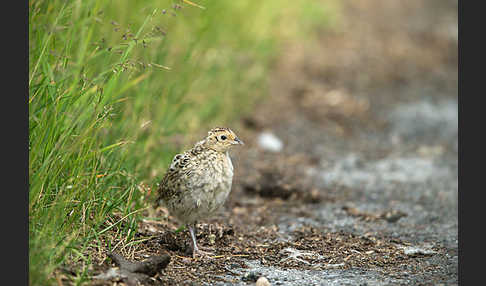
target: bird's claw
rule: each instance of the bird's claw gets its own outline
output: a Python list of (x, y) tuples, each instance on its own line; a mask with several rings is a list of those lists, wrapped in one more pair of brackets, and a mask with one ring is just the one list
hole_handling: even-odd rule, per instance
[(195, 249), (197, 250), (194, 250), (192, 255), (194, 259), (199, 257), (204, 258), (211, 258), (210, 256), (214, 255), (214, 253), (213, 252), (205, 251), (199, 249)]

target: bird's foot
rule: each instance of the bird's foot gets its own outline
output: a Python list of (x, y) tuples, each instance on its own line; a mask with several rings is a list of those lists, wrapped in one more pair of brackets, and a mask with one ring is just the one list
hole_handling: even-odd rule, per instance
[[(199, 248), (194, 250), (192, 255), (194, 259), (195, 258), (199, 258), (197, 257), (204, 258), (212, 258), (209, 256), (213, 256), (215, 254), (212, 252), (200, 250)], [(206, 247), (205, 249), (207, 249)]]
[(201, 250), (206, 251), (210, 253), (212, 253), (213, 250), (214, 252), (214, 247), (206, 246), (198, 246), (198, 249)]

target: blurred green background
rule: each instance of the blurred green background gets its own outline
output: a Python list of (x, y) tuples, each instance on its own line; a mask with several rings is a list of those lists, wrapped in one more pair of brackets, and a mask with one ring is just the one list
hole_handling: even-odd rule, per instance
[[(103, 1), (40, 1), (29, 0), (29, 278), (31, 286), (52, 284), (54, 270), (68, 260), (80, 264), (77, 285), (87, 281), (86, 270), (92, 258), (85, 251), (94, 241), (102, 246), (103, 234), (114, 230), (128, 242), (136, 242), (134, 236), (141, 213), (147, 206), (149, 186), (154, 186), (162, 176), (170, 160), (183, 144), (194, 141), (194, 135), (204, 134), (207, 129), (216, 125), (228, 125), (249, 111), (266, 93), (266, 80), (273, 64), (286, 44), (293, 41), (311, 41), (318, 27), (328, 27), (334, 23), (335, 8), (332, 2), (276, 0), (258, 1)], [(176, 145), (174, 134), (181, 138)]]

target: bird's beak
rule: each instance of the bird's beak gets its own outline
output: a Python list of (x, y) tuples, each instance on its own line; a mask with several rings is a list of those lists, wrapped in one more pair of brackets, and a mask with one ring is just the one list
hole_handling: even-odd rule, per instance
[(234, 139), (234, 143), (232, 144), (234, 144), (237, 145), (235, 144), (244, 145), (244, 142), (240, 139), (237, 137)]

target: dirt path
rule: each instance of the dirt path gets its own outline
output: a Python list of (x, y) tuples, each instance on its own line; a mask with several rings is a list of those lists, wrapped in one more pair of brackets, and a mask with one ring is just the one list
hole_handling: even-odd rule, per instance
[[(322, 31), (320, 40), (313, 46), (291, 46), (277, 67), (271, 82), (271, 95), (239, 126), (232, 127), (247, 144), (240, 152), (234, 152), (235, 177), (234, 188), (229, 201), (220, 216), (199, 226), (198, 240), (201, 245), (214, 248), (217, 256), (209, 261), (192, 260), (183, 255), (190, 250), (188, 236), (184, 232), (173, 234), (174, 223), (142, 222), (138, 236), (150, 238), (134, 258), (142, 259), (150, 254), (170, 252), (172, 259), (167, 269), (152, 280), (153, 285), (172, 283), (195, 285), (247, 285), (264, 275), (273, 285), (342, 285), (433, 284), (456, 285), (458, 281), (458, 220), (457, 195), (458, 187), (457, 46), (457, 1), (343, 1), (344, 27), (342, 31)], [(258, 142), (261, 132), (272, 132), (284, 145), (278, 153), (265, 150)]]

